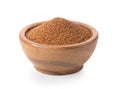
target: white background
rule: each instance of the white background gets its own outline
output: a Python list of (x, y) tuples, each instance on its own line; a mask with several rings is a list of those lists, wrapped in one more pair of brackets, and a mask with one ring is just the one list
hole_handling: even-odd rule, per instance
[[(119, 0), (0, 0), (0, 89), (120, 89), (120, 4)], [(87, 63), (85, 63), (83, 70), (77, 73), (69, 75), (62, 76), (58, 76), (46, 75), (37, 71), (33, 68), (33, 66), (26, 57), (23, 52), (21, 46), (19, 42), (19, 33), (21, 29), (25, 26), (34, 22), (36, 22), (51, 19), (55, 17), (63, 17), (70, 20), (74, 20), (83, 22), (93, 26), (95, 28), (96, 28), (99, 33), (99, 37), (98, 42), (96, 49), (91, 57)]]

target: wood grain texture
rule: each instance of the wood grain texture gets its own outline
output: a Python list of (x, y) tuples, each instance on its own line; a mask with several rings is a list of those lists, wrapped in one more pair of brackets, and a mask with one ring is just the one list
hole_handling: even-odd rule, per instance
[(58, 74), (56, 75), (67, 74), (74, 73), (82, 69), (82, 68), (84, 64), (89, 58), (92, 54), (96, 46), (97, 41), (98, 37), (98, 34), (96, 30), (92, 27), (86, 24), (80, 22), (76, 22), (74, 23), (81, 24), (86, 27), (90, 29), (92, 33), (92, 37), (86, 41), (82, 42), (83, 43), (78, 43), (70, 45), (62, 45), (60, 46), (48, 45), (36, 43), (28, 39), (27, 39), (25, 35), (27, 31), (36, 26), (41, 24), (43, 22), (37, 22), (39, 23), (35, 23), (28, 26), (23, 29), (22, 30), (19, 35), (20, 40), (22, 47), (24, 51), (24, 52), (28, 58), (33, 64), (36, 69), (41, 72), (49, 74)]

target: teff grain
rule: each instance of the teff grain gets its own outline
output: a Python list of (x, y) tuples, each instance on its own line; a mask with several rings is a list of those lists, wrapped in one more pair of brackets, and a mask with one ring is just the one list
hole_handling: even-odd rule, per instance
[(55, 18), (49, 21), (44, 22), (41, 24), (31, 29), (26, 33), (26, 37), (31, 40), (38, 43), (42, 44), (53, 45), (68, 45), (78, 43), (80, 43), (89, 39), (92, 35), (91, 31), (89, 31), (91, 30), (87, 28), (82, 25), (72, 21), (67, 20), (63, 18)]

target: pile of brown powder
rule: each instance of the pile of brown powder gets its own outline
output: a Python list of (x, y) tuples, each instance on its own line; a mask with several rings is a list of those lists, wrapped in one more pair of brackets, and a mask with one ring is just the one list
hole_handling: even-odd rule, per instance
[(38, 43), (42, 44), (55, 45), (67, 45), (71, 44), (80, 43), (84, 41), (85, 41), (90, 38), (92, 34), (90, 30), (89, 29), (85, 27), (80, 24), (78, 24), (74, 22), (67, 20), (63, 18), (55, 18), (49, 21), (44, 22), (41, 24), (31, 29), (26, 33), (26, 37), (31, 40)]

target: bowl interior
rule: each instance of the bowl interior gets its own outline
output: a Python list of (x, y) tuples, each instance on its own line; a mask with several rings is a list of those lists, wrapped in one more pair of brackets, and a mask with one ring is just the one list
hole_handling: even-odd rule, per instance
[(73, 47), (82, 46), (88, 44), (92, 41), (96, 39), (98, 37), (98, 33), (94, 28), (89, 25), (85, 24), (86, 23), (76, 22), (74, 20), (75, 23), (80, 24), (85, 27), (89, 29), (91, 31), (92, 35), (89, 39), (83, 42), (79, 43), (72, 44), (68, 45), (49, 45), (37, 43), (28, 39), (26, 36), (26, 33), (33, 28), (45, 22), (38, 22), (30, 25), (24, 28), (23, 29), (20, 33), (19, 35), (22, 40), (30, 44), (35, 46), (49, 48), (49, 47), (52, 48), (66, 48)]

